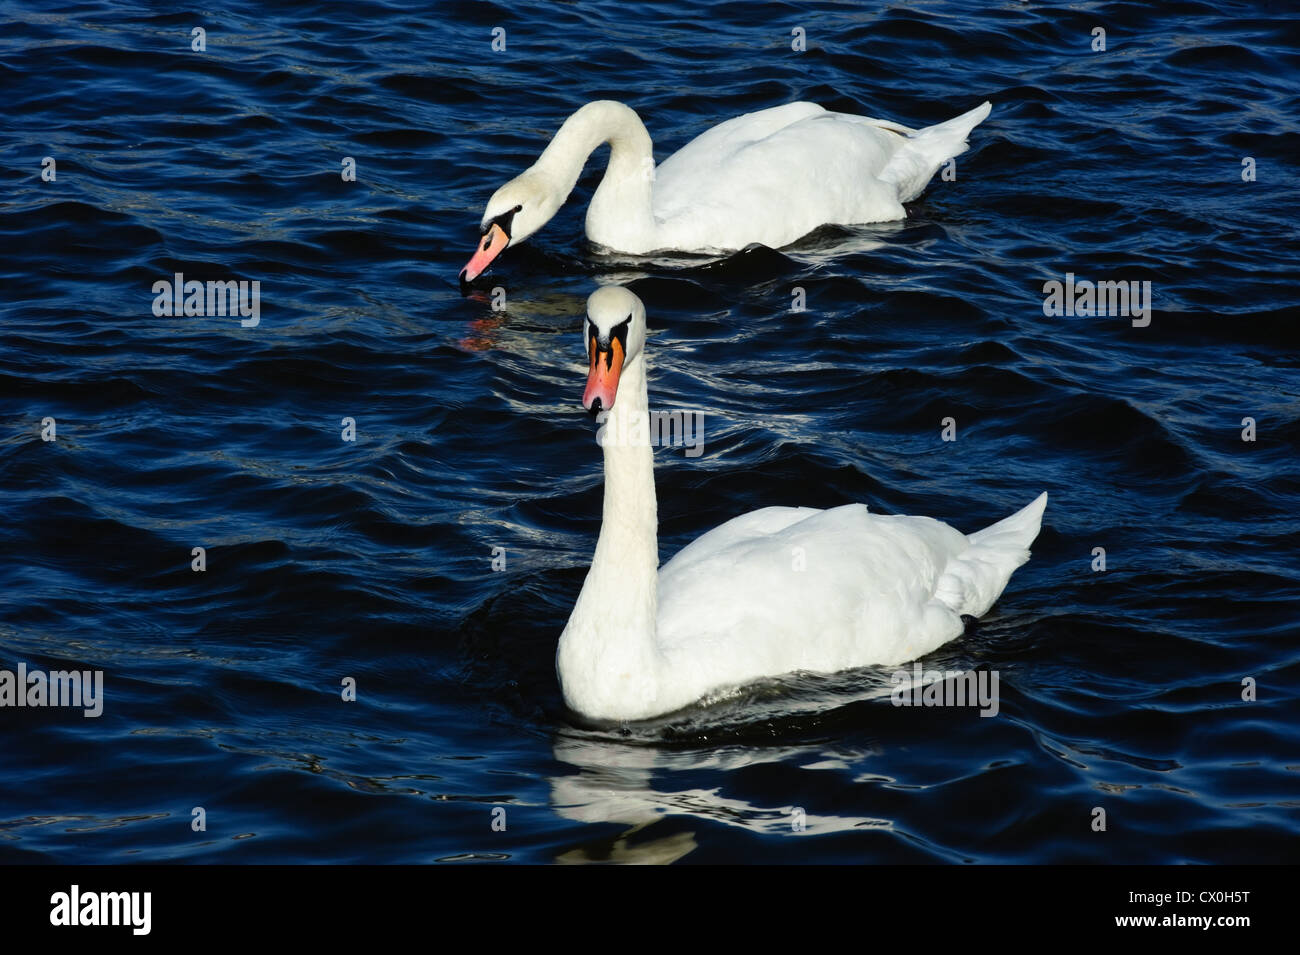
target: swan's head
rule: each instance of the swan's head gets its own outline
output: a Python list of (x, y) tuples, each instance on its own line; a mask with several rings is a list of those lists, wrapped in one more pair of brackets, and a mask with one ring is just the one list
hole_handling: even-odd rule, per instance
[(646, 319), (644, 305), (635, 294), (620, 286), (607, 286), (597, 290), (588, 299), (584, 335), (589, 361), (589, 375), (582, 402), (584, 408), (593, 413), (611, 409), (616, 397), (620, 374), (626, 365), (639, 357), (646, 338)]
[(551, 219), (562, 204), (564, 196), (557, 196), (556, 190), (550, 188), (544, 176), (530, 170), (510, 181), (497, 190), (488, 202), (481, 224), (481, 236), (475, 253), (460, 274), (461, 283), (467, 283), (478, 277), (507, 247), (517, 244), (530, 236)]

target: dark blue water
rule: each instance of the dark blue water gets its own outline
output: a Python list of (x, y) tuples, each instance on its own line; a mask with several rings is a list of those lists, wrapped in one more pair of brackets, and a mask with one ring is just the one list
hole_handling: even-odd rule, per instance
[[(104, 711), (0, 708), (0, 861), (404, 861), (1238, 862), (1295, 860), (1300, 844), (1300, 336), (1297, 326), (1300, 22), (1260, 3), (581, 4), (324, 3), (296, 12), (245, 2), (174, 13), (170, 4), (0, 5), (0, 252), (0, 668), (102, 669)], [(662, 558), (732, 515), (766, 505), (867, 503), (875, 512), (928, 514), (972, 531), (1050, 491), (1042, 536), (994, 610), (926, 664), (1000, 672), (1001, 712), (890, 707), (875, 671), (782, 680), (726, 704), (648, 727), (592, 731), (565, 712), (553, 669), (555, 645), (587, 569), (600, 521), (602, 462), (578, 403), (585, 374), (580, 315), (596, 281), (628, 282), (649, 308), (652, 404), (706, 411), (706, 453), (656, 452)], [(825, 229), (789, 250), (752, 249), (718, 262), (602, 258), (582, 238), (582, 217), (604, 157), (595, 157), (569, 206), (527, 245), (511, 250), (468, 297), (457, 286), (487, 196), (531, 161), (569, 111), (594, 98), (623, 99), (644, 117), (660, 160), (715, 121), (797, 99), (923, 126), (992, 100), (953, 181), (935, 181), (900, 224)], [(174, 275), (261, 282), (260, 325), (231, 317), (154, 317), (152, 284)], [(1153, 283), (1149, 326), (1121, 317), (1045, 317), (1042, 284), (1065, 276)], [(207, 52), (190, 50), (193, 26), (207, 29)], [(806, 29), (807, 52), (790, 50), (793, 27)], [(191, 570), (193, 547), (206, 547), (206, 572)]]

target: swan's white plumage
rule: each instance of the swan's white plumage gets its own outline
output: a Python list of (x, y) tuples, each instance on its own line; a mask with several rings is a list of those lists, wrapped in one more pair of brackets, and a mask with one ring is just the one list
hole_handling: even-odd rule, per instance
[[(557, 667), (566, 700), (575, 711), (597, 719), (634, 720), (668, 713), (731, 687), (800, 670), (826, 673), (875, 664), (895, 665), (920, 657), (962, 633), (962, 616), (984, 614), (1001, 593), (1013, 571), (1029, 559), (1028, 548), (1039, 532), (1047, 494), (1008, 518), (970, 536), (928, 517), (873, 515), (860, 503), (829, 509), (769, 507), (733, 519), (698, 538), (657, 571), (656, 510), (651, 449), (605, 443), (605, 516), (592, 567), (557, 650)], [(611, 417), (640, 415), (647, 409), (643, 305), (626, 289), (604, 288), (591, 297), (588, 316), (609, 326), (631, 314), (626, 365)]]
[(757, 242), (778, 249), (825, 224), (862, 224), (906, 218), (903, 204), (917, 196), (944, 162), (966, 150), (968, 133), (992, 110), (989, 102), (942, 124), (916, 131), (889, 121), (828, 111), (814, 103), (798, 102), (735, 117), (705, 131), (655, 168), (650, 137), (637, 114), (622, 103), (596, 100), (569, 116), (535, 165), (497, 191), (487, 205), (483, 224), (517, 207), (510, 243), (518, 243), (544, 225), (567, 198), (591, 152), (604, 142), (612, 147), (608, 166), (587, 213), (587, 238), (614, 251), (638, 254), (660, 251), (731, 251)]
[(821, 511), (802, 508), (768, 508), (720, 526), (690, 544), (658, 571), (658, 641), (674, 693), (693, 700), (723, 686), (799, 670), (827, 673), (870, 664), (895, 665), (923, 656), (962, 633), (961, 615), (981, 615), (997, 600), (1013, 570), (1028, 560), (1028, 544), (1036, 536), (1046, 500), (1044, 494), (1014, 517), (1017, 529), (983, 543), (929, 517), (874, 515), (861, 503)]
[(966, 150), (966, 136), (992, 109), (988, 103), (947, 123), (918, 132), (892, 122), (833, 112), (803, 101), (730, 119), (697, 137), (658, 166), (652, 195), (661, 248), (737, 249), (753, 241), (781, 248), (826, 223), (857, 224), (896, 220), (907, 216), (902, 204), (918, 195), (942, 163)]

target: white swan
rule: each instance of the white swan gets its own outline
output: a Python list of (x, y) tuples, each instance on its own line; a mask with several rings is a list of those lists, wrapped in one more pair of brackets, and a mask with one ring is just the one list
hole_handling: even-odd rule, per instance
[(735, 117), (705, 132), (655, 168), (650, 137), (635, 111), (616, 101), (594, 101), (578, 109), (564, 123), (533, 166), (497, 190), (486, 205), (478, 248), (460, 275), (463, 284), (473, 280), (506, 248), (525, 239), (549, 221), (571, 193), (590, 153), (606, 142), (611, 148), (607, 169), (587, 211), (586, 233), (590, 241), (614, 251), (637, 254), (659, 251), (733, 251), (754, 243), (780, 248), (827, 223), (858, 224), (906, 218), (903, 204), (919, 194), (942, 163), (965, 151), (967, 134), (991, 112), (988, 102), (954, 119), (917, 131), (889, 121), (827, 111), (812, 103), (798, 102)]
[(924, 655), (963, 632), (962, 615), (980, 616), (995, 602), (1039, 532), (1046, 493), (1019, 512), (969, 537), (930, 517), (872, 515), (862, 503), (827, 509), (770, 506), (730, 520), (689, 544), (659, 570), (652, 452), (642, 418), (648, 412), (645, 310), (638, 296), (612, 285), (590, 295), (584, 331), (590, 364), (583, 407), (607, 414), (602, 423), (605, 484), (602, 526), (588, 575), (557, 647), (557, 671), (566, 703), (574, 712), (596, 720), (633, 721), (672, 712), (729, 688), (795, 671), (833, 672), (873, 664), (896, 665)]

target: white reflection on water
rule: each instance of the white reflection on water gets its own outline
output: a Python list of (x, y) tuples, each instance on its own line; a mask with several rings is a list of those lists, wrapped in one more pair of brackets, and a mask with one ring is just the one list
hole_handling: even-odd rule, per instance
[[(732, 699), (677, 715), (654, 726), (636, 727), (628, 737), (574, 730), (558, 734), (553, 741), (554, 757), (577, 771), (551, 778), (551, 805), (561, 817), (583, 823), (616, 823), (626, 827), (619, 835), (590, 842), (558, 854), (557, 861), (569, 863), (601, 862), (668, 863), (683, 858), (697, 847), (694, 830), (679, 830), (658, 839), (633, 839), (653, 824), (668, 817), (686, 817), (738, 827), (758, 834), (790, 836), (805, 833), (820, 835), (863, 828), (893, 828), (892, 821), (867, 814), (820, 815), (789, 804), (764, 805), (684, 782), (698, 780), (701, 773), (724, 776), (759, 764), (781, 764), (803, 770), (850, 772), (859, 780), (883, 778), (863, 770), (864, 763), (884, 752), (879, 745), (851, 748), (830, 740), (769, 745), (756, 736), (720, 745), (708, 742), (711, 735), (734, 735), (740, 727), (793, 719), (853, 703), (887, 699), (893, 688), (888, 670), (874, 668), (829, 677), (802, 675), (752, 688)], [(700, 745), (664, 745), (664, 728), (671, 727), (674, 735), (701, 738)]]

